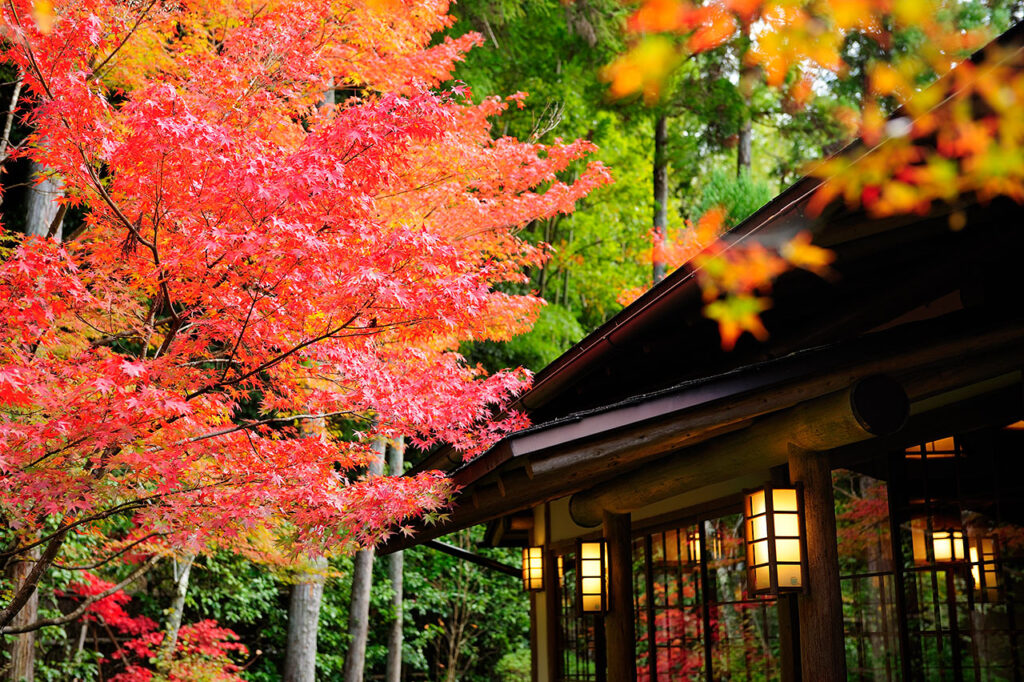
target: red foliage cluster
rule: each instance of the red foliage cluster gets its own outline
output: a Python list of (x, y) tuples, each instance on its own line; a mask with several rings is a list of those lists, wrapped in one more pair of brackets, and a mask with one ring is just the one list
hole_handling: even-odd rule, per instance
[[(232, 655), (248, 656), (248, 648), (237, 641), (239, 636), (230, 629), (221, 627), (214, 620), (204, 620), (180, 627), (171, 664), (170, 682), (184, 682), (200, 678), (213, 681), (236, 682), (243, 679), (235, 674), (241, 669), (230, 660)], [(132, 598), (121, 589), (87, 606), (85, 620), (107, 626), (132, 638), (118, 644), (110, 659), (124, 661), (126, 665), (125, 670), (111, 677), (111, 682), (147, 682), (153, 678), (154, 671), (142, 665), (142, 661), (152, 662), (158, 658), (165, 634), (153, 620), (144, 616), (130, 616), (125, 608)], [(73, 593), (82, 597), (94, 596), (112, 588), (113, 584), (88, 572), (82, 572), (79, 580), (70, 586)]]
[[(64, 186), (63, 202), (80, 208), (85, 221), (62, 243), (32, 237), (14, 244), (0, 263), (0, 503), (14, 528), (34, 528), (49, 515), (82, 525), (118, 512), (133, 512), (140, 527), (191, 547), (249, 536), (257, 528), (287, 531), (293, 551), (375, 540), (396, 522), (443, 506), (450, 490), (435, 472), (391, 481), (356, 480), (374, 437), (408, 436), (422, 448), (443, 439), (471, 456), (525, 422), (519, 414), (494, 417), (530, 380), (523, 370), (487, 376), (456, 353), (461, 340), (506, 338), (530, 328), (542, 300), (500, 290), (545, 256), (515, 233), (530, 220), (573, 210), (575, 201), (610, 178), (600, 164), (581, 164), (579, 179), (568, 184), (558, 175), (594, 149), (582, 141), (546, 146), (490, 137), (490, 121), (509, 105), (496, 97), (474, 105), (460, 87), (445, 91), (439, 85), (477, 36), (430, 45), (430, 33), (451, 23), (445, 0), (293, 0), (257, 5), (237, 0), (126, 4), (115, 0), (68, 0), (50, 5), (16, 0), (0, 10), (5, 39), (0, 58), (23, 74), (28, 99), (24, 115), (35, 131), (16, 152), (44, 164)], [(345, 418), (362, 436), (352, 440), (324, 420)], [(318, 106), (333, 87), (353, 95), (341, 103)]]

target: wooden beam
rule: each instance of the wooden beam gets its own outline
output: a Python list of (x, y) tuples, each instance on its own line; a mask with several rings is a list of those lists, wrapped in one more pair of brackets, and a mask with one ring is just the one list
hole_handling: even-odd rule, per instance
[[(816, 360), (817, 350), (799, 357), (801, 367), (812, 374), (778, 381), (771, 389), (737, 394), (727, 401), (718, 400), (617, 430), (606, 435), (570, 442), (528, 455), (533, 476), (513, 485), (506, 478), (504, 498), (492, 478), (475, 479), (457, 472), (454, 483), (465, 488), (446, 523), (422, 527), (414, 537), (394, 536), (381, 548), (382, 554), (403, 549), (450, 532), (519, 511), (599, 485), (655, 459), (703, 459), (702, 449), (692, 445), (749, 426), (752, 418), (777, 412), (849, 385), (858, 379), (878, 372), (901, 377), (911, 398), (915, 400), (1018, 367), (1024, 362), (1024, 325), (1018, 323), (983, 331), (946, 330), (932, 335), (934, 342), (923, 346), (919, 333), (933, 329), (931, 321), (911, 335), (900, 329), (894, 338), (887, 332)], [(785, 464), (787, 453), (766, 453), (765, 466)], [(714, 456), (704, 462), (710, 473), (717, 469)], [(749, 466), (749, 460), (728, 464), (736, 471), (736, 466)], [(696, 478), (688, 484), (696, 488), (701, 479)], [(852, 365), (854, 356), (861, 359)]]
[(633, 591), (633, 546), (630, 514), (620, 514), (604, 513), (603, 532), (607, 544), (609, 564), (609, 612), (604, 616), (607, 651), (608, 682), (635, 682), (637, 678), (635, 622)]
[(511, 566), (490, 558), (482, 556), (461, 548), (435, 539), (427, 541), (424, 545), (428, 547), (482, 567), (502, 573), (521, 580), (522, 576), (522, 568)]
[(619, 513), (631, 512), (695, 487), (728, 480), (755, 464), (764, 469), (785, 463), (788, 457), (787, 443), (794, 443), (803, 449), (824, 450), (894, 432), (900, 428), (909, 414), (909, 401), (903, 389), (891, 379), (878, 376), (861, 379), (845, 389), (802, 404), (792, 409), (765, 419), (747, 429), (686, 450), (655, 466), (643, 468), (573, 496), (570, 501), (570, 513), (575, 523), (585, 527), (600, 525), (603, 510)]
[(842, 603), (840, 587), (835, 512), (831, 473), (827, 453), (812, 452), (791, 445), (789, 459), (790, 477), (793, 483), (802, 485), (803, 490), (807, 561), (806, 591), (798, 596), (799, 634), (802, 679), (818, 682), (845, 682), (846, 674)]

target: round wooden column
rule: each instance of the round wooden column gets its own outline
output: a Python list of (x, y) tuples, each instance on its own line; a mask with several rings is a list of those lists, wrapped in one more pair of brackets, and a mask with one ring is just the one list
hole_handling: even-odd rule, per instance
[(807, 591), (798, 596), (800, 663), (803, 680), (818, 682), (845, 682), (846, 674), (843, 617), (839, 575), (836, 526), (830, 465), (826, 453), (809, 451), (790, 445), (789, 470), (792, 483), (801, 483), (803, 490), (808, 575), (806, 577)]
[(618, 514), (605, 511), (603, 515), (603, 534), (607, 544), (609, 567), (609, 610), (604, 619), (607, 650), (608, 682), (634, 682), (637, 678), (635, 649), (636, 645), (632, 566), (633, 550), (630, 514)]

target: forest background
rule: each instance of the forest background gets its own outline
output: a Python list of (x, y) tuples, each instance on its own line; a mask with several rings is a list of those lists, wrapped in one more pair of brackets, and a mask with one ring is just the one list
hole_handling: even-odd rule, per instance
[[(530, 269), (528, 282), (505, 284), (510, 293), (536, 292), (547, 301), (533, 330), (508, 342), (478, 342), (462, 346), (466, 357), (492, 371), (519, 366), (538, 371), (679, 262), (657, 240), (659, 228), (669, 245), (687, 242), (687, 232), (711, 207), (725, 207), (725, 226), (734, 225), (802, 175), (807, 162), (836, 152), (856, 129), (848, 117), (862, 108), (869, 62), (885, 56), (874, 41), (853, 31), (842, 46), (844, 63), (852, 66), (841, 74), (819, 77), (810, 91), (767, 87), (745, 73), (742, 42), (733, 42), (693, 55), (671, 73), (656, 100), (610, 98), (606, 67), (627, 49), (625, 25), (631, 10), (614, 0), (503, 0), (465, 0), (451, 8), (456, 21), (446, 34), (452, 37), (478, 32), (483, 40), (456, 69), (455, 78), (468, 86), (474, 101), (526, 91), (521, 107), (505, 112), (493, 133), (533, 142), (584, 139), (597, 145), (596, 157), (612, 169), (616, 183), (596, 190), (580, 202), (575, 213), (533, 221), (521, 233), (532, 243), (550, 245), (548, 260)], [(226, 551), (201, 554), (188, 567), (171, 559), (158, 563), (114, 598), (96, 601), (83, 618), (37, 632), (36, 680), (106, 679), (121, 666), (115, 653), (145, 618), (163, 624), (176, 597), (181, 600), (178, 616), (199, 645), (189, 654), (215, 663), (205, 675), (220, 680), (229, 656), (239, 667), (229, 673), (248, 680), (280, 680), (287, 648), (289, 599), (295, 590), (309, 587), (309, 566), (272, 566)], [(528, 597), (516, 580), (423, 547), (405, 552), (403, 661), (408, 679), (529, 680)], [(319, 613), (317, 679), (341, 679), (348, 650), (351, 556), (338, 556), (316, 571), (325, 582)], [(116, 584), (137, 570), (137, 564), (113, 560), (83, 578), (83, 571), (57, 568), (40, 584), (39, 618), (58, 618), (78, 599)], [(384, 675), (389, 627), (395, 615), (386, 561), (374, 562), (366, 657), (366, 679)], [(1024, 7), (1014, 2), (964, 2), (954, 20), (966, 30), (983, 25), (998, 33), (1022, 18)], [(18, 160), (5, 175), (4, 223), (25, 230), (33, 169), (27, 160)], [(481, 554), (510, 565), (518, 563), (516, 551), (480, 550)], [(481, 528), (447, 540), (467, 548), (476, 545)], [(913, 35), (887, 48), (896, 53), (913, 50)], [(568, 182), (583, 172), (582, 161), (562, 172)], [(407, 463), (419, 456), (409, 447)]]

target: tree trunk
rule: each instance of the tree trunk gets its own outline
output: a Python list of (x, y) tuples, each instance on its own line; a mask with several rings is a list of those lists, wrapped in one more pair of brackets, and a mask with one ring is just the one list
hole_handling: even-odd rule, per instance
[(661, 114), (656, 118), (655, 129), (655, 141), (653, 171), (653, 202), (654, 206), (653, 219), (654, 238), (655, 242), (652, 254), (652, 284), (656, 284), (665, 278), (666, 272), (666, 265), (660, 245), (666, 238), (668, 191), (667, 126), (667, 120), (665, 114)]
[(750, 42), (750, 35), (749, 24), (744, 24), (743, 33), (744, 49), (741, 50), (740, 61), (739, 90), (743, 100), (743, 120), (739, 132), (737, 150), (737, 177), (750, 172), (752, 161), (752, 121), (751, 108), (753, 87), (757, 76), (757, 67), (744, 64), (747, 47)]
[[(404, 557), (402, 552), (398, 551), (389, 556), (388, 572), (392, 591), (392, 605), (394, 609), (394, 618), (390, 626), (388, 637), (388, 651), (386, 667), (385, 682), (401, 682), (402, 664), (403, 629), (404, 621), (403, 605)], [(404, 469), (404, 441), (400, 437), (393, 447), (388, 447), (387, 456), (388, 473), (393, 476), (401, 476)]]
[(292, 586), (288, 616), (288, 629), (283, 682), (316, 682), (316, 662), (318, 623), (327, 566), (327, 558), (318, 557), (311, 560), (307, 569), (299, 575), (296, 583)]
[(160, 647), (159, 660), (157, 664), (157, 670), (165, 674), (170, 670), (172, 663), (182, 619), (183, 611), (189, 583), (190, 572), (196, 555), (192, 554), (186, 556), (179, 562), (175, 562), (174, 568), (175, 586), (175, 595), (169, 613), (164, 640)]
[[(10, 658), (8, 679), (14, 682), (34, 682), (34, 666), (35, 632), (33, 631), (11, 636), (9, 651)], [(28, 550), (11, 562), (8, 572), (8, 576), (16, 592), (24, 584), (36, 560), (40, 558), (39, 547)], [(10, 624), (16, 627), (29, 625), (38, 619), (38, 591), (33, 591), (23, 607), (15, 616)]]
[[(365, 654), (368, 632), (369, 609), (374, 551), (372, 547), (357, 552), (354, 560), (348, 632), (350, 637), (349, 647), (344, 666), (343, 678), (345, 682), (362, 682), (365, 663)], [(385, 441), (378, 437), (373, 444), (378, 455), (369, 465), (368, 476), (380, 476), (383, 472)]]
[[(30, 167), (30, 184), (26, 212), (26, 236), (47, 236), (60, 210), (57, 200), (63, 196), (63, 186), (52, 177), (47, 175), (44, 167), (32, 160)], [(54, 237), (57, 241), (61, 241), (63, 220), (59, 219)], [(36, 182), (39, 177), (43, 178), (40, 182)]]

